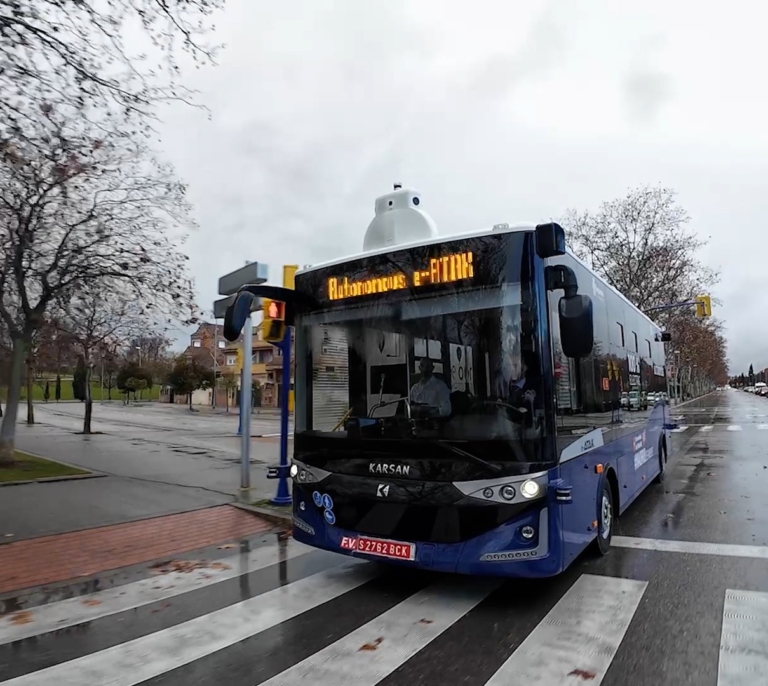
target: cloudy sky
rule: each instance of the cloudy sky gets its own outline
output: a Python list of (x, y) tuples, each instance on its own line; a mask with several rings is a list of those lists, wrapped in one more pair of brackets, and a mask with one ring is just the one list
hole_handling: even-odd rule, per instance
[(561, 216), (566, 208), (590, 209), (643, 183), (675, 187), (698, 233), (710, 241), (701, 258), (722, 271), (722, 282), (713, 294), (722, 301), (715, 314), (726, 321), (732, 372), (768, 366), (768, 319), (756, 310), (768, 285), (764, 234), (768, 212), (768, 99), (763, 81), (768, 49), (764, 39), (765, 10), (759, 2), (730, 1), (726, 7), (679, 0), (672, 2), (528, 2), (421, 0), (295, 0), (270, 4), (262, 0), (227, 0), (227, 11), (218, 19), (216, 39), (226, 44), (216, 68), (188, 72), (188, 80), (211, 110), (211, 117), (184, 106), (165, 113), (164, 149), (190, 187), (200, 227), (188, 243), (201, 303), (213, 302), (218, 276), (252, 259), (268, 263), (277, 283), (284, 263), (315, 263), (359, 251), (376, 199), (397, 181), (421, 191), (424, 205), (444, 235), (504, 222), (537, 221)]

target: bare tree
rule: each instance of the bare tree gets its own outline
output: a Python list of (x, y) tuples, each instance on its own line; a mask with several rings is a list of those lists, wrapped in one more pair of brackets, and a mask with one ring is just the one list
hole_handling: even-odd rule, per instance
[(12, 341), (8, 402), (0, 431), (0, 464), (12, 462), (18, 399), (25, 355), (52, 302), (66, 302), (70, 296), (107, 282), (153, 314), (165, 312), (188, 322), (197, 317), (186, 267), (187, 257), (176, 248), (183, 240), (182, 230), (191, 223), (183, 185), (174, 180), (171, 169), (156, 162), (142, 143), (116, 133), (98, 139), (91, 136), (83, 125), (58, 117), (56, 111), (46, 107), (38, 121), (38, 141), (46, 141), (46, 149), (20, 144), (5, 144), (0, 162), (0, 314)]
[(36, 141), (39, 133), (31, 116), (43, 102), (50, 103), (68, 116), (98, 121), (101, 113), (107, 110), (112, 118), (120, 120), (124, 131), (131, 133), (146, 129), (148, 120), (154, 117), (157, 103), (170, 100), (188, 100), (194, 94), (180, 85), (177, 57), (180, 50), (189, 54), (198, 64), (212, 61), (215, 49), (205, 43), (212, 26), (212, 15), (225, 4), (221, 0), (0, 0), (0, 51), (5, 56), (0, 75), (0, 139), (10, 137)]
[(718, 273), (699, 262), (697, 253), (707, 243), (688, 227), (690, 219), (686, 211), (677, 204), (675, 191), (661, 187), (643, 187), (629, 191), (625, 197), (603, 203), (596, 213), (569, 210), (563, 220), (574, 252), (641, 309), (648, 308), (692, 297), (703, 289), (708, 289), (718, 281)]
[[(597, 212), (569, 210), (563, 220), (574, 252), (638, 307), (645, 310), (661, 305), (690, 301), (697, 295), (708, 292), (719, 279), (718, 273), (699, 262), (698, 252), (707, 243), (689, 227), (690, 218), (684, 208), (678, 205), (675, 191), (662, 187), (643, 187), (629, 191), (625, 197), (603, 203)], [(655, 311), (650, 315), (672, 335), (674, 349), (679, 350), (681, 359), (691, 368), (706, 369), (709, 377), (721, 379), (727, 372), (725, 345), (717, 322), (703, 323), (696, 320), (690, 309)]]
[(75, 345), (78, 353), (82, 355), (86, 371), (85, 380), (85, 410), (83, 428), (83, 434), (91, 434), (93, 402), (91, 388), (94, 367), (97, 354), (104, 350), (116, 347), (119, 342), (127, 339), (138, 330), (147, 327), (145, 311), (137, 302), (126, 297), (126, 293), (121, 290), (116, 290), (110, 281), (93, 281), (83, 288), (72, 294), (59, 317), (60, 327)]

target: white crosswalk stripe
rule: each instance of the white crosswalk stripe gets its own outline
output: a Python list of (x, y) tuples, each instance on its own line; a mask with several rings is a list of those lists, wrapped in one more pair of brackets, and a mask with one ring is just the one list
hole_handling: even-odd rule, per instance
[[(508, 592), (518, 598), (520, 608), (537, 607), (536, 595), (519, 597), (519, 582), (491, 578), (429, 577), (355, 622), (354, 616), (342, 633), (319, 639), (311, 651), (294, 650), (291, 642), (297, 629), (283, 631), (282, 624), (300, 616), (303, 623), (311, 613), (326, 613), (325, 626), (334, 624), (335, 603), (344, 602), (350, 593), (381, 593), (382, 567), (369, 563), (344, 563), (187, 621), (5, 681), (2, 686), (103, 686), (134, 686), (159, 677), (162, 683), (229, 683), (229, 677), (201, 666), (192, 679), (173, 670), (196, 669), (208, 658), (232, 650), (242, 659), (249, 656), (242, 643), (273, 628), (277, 633), (272, 639), (283, 655), (283, 664), (259, 679), (250, 677), (250, 668), (231, 683), (265, 686), (376, 686), (419, 656), (439, 661), (450, 661), (458, 683), (475, 683), (490, 686), (523, 683), (551, 685), (603, 682), (618, 654), (636, 650), (637, 631), (647, 634), (647, 617), (639, 621), (632, 641), (625, 640), (640, 608), (651, 602), (654, 581), (590, 574), (578, 575), (529, 622), (524, 634), (513, 640), (499, 633), (490, 638), (496, 618), (507, 622), (505, 631), (514, 626), (515, 613), (494, 617), (498, 600)], [(722, 589), (722, 615), (701, 620), (721, 625), (717, 676), (717, 686), (751, 686), (768, 682), (768, 592)], [(665, 554), (699, 554), (768, 560), (768, 547), (614, 537), (615, 547), (640, 549)], [(462, 651), (435, 646), (464, 622), (478, 616), (489, 622), (487, 635), (468, 634), (471, 641), (490, 641), (483, 649), (484, 676), (480, 679), (461, 663)], [(27, 637), (50, 633), (55, 620), (75, 608), (69, 599), (36, 609), (41, 620), (25, 630)], [(90, 600), (101, 598), (108, 607), (102, 620), (120, 612), (116, 603), (121, 596), (104, 592), (78, 598)], [(136, 583), (123, 586), (126, 599), (121, 607), (136, 607), (145, 599)], [(267, 547), (251, 561), (259, 569), (275, 558)], [(559, 582), (541, 581), (537, 593), (547, 594)], [(12, 645), (5, 645), (5, 663), (17, 655)], [(288, 546), (295, 558), (305, 554), (304, 546)], [(87, 626), (89, 615), (73, 615)], [(131, 621), (132, 613), (126, 612), (119, 621)], [(222, 579), (207, 583), (212, 592)], [(197, 585), (178, 594), (199, 592)], [(705, 683), (715, 682), (714, 670)], [(4, 661), (0, 651), (0, 680)], [(644, 663), (640, 654), (635, 663)]]
[(565, 684), (571, 678), (575, 684), (583, 678), (594, 684), (600, 684), (618, 649), (647, 586), (646, 582), (589, 575), (584, 574), (571, 588), (489, 681), (486, 686), (503, 686), (507, 684)]
[(234, 578), (242, 574), (244, 569), (251, 572), (309, 552), (311, 548), (292, 540), (280, 549), (274, 546), (260, 547), (246, 555), (229, 556), (205, 565), (196, 571), (189, 572), (177, 571), (50, 604), (34, 610), (34, 621), (26, 624), (16, 622), (11, 615), (0, 616), (0, 645), (101, 618), (170, 598)]
[(712, 425), (704, 425), (706, 426), (702, 426), (700, 429), (701, 432), (710, 432), (713, 430), (714, 426)]
[(729, 425), (727, 428), (728, 431), (741, 431), (742, 429), (743, 428), (739, 425)]
[(671, 430), (672, 433), (681, 433), (686, 431), (689, 427), (687, 425), (677, 426), (676, 428)]
[(21, 686), (46, 685), (54, 683), (58, 686), (132, 686), (194, 661), (257, 634), (342, 595), (372, 579), (379, 572), (371, 565), (355, 564), (317, 574), (267, 593), (175, 626), (111, 648), (23, 676), (3, 683)]
[(727, 590), (724, 604), (717, 686), (752, 686), (768, 682), (768, 617), (768, 593)]
[(473, 608), (493, 590), (500, 585), (499, 581), (461, 581), (451, 580), (425, 589), (333, 644), (266, 682), (262, 686), (301, 686), (310, 682), (319, 686), (336, 686), (347, 683), (352, 674), (356, 686), (373, 686), (404, 663)]

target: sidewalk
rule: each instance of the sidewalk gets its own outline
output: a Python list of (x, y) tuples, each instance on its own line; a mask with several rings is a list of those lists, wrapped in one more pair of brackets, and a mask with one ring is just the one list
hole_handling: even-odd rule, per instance
[(255, 515), (228, 505), (224, 505), (185, 513), (31, 539), (0, 545), (0, 594), (71, 580), (78, 580), (107, 571), (161, 559), (218, 544), (224, 544), (266, 532), (274, 528), (271, 523)]

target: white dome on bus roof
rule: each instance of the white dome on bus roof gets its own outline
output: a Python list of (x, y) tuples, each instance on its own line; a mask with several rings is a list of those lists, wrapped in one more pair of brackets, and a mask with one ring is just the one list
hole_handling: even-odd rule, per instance
[(400, 184), (395, 184), (393, 192), (380, 196), (375, 203), (375, 216), (369, 225), (364, 238), (363, 251), (370, 251), (397, 245), (436, 238), (438, 234), (436, 224), (428, 214), (421, 209), (421, 194), (413, 189), (403, 189)]

